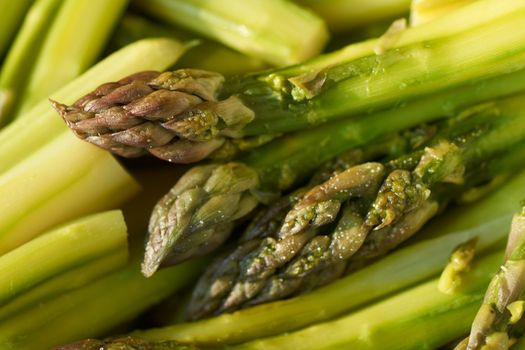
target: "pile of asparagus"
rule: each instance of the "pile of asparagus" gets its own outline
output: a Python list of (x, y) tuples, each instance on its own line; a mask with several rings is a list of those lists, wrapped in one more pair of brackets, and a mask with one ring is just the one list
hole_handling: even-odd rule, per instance
[[(105, 2), (38, 0), (10, 3), (0, 36), (0, 125), (0, 203), (0, 269), (6, 272), (0, 283), (10, 290), (0, 291), (0, 344), (9, 350), (56, 346), (80, 339), (124, 334), (104, 340), (87, 339), (57, 349), (174, 349), (226, 348), (252, 349), (414, 349), (450, 346), (460, 349), (507, 349), (520, 344), (523, 328), (524, 209), (517, 206), (525, 196), (525, 157), (525, 4), (522, 0), (397, 0), (382, 4), (360, 1), (269, 0), (265, 1), (134, 0)], [(114, 330), (170, 295), (158, 328), (128, 333), (140, 323)], [(116, 155), (139, 180), (146, 172), (143, 194), (125, 205), (131, 254), (128, 259), (125, 222), (118, 211), (82, 216), (122, 206), (140, 188), (111, 154)], [(164, 183), (160, 170), (169, 173), (185, 170), (178, 180)], [(140, 248), (143, 226), (148, 218), (146, 244)], [(505, 253), (503, 249), (512, 215), (516, 210)], [(191, 291), (183, 296), (171, 294), (185, 286)], [(51, 232), (44, 231), (73, 219), (77, 220)], [(114, 227), (114, 235), (104, 236), (104, 227)], [(378, 37), (350, 43), (371, 34)]]

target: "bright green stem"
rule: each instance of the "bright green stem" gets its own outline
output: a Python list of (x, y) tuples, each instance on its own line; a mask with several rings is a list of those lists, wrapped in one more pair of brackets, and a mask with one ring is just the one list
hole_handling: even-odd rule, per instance
[(43, 235), (0, 257), (0, 305), (3, 305), (40, 283), (60, 274), (77, 265), (82, 264), (122, 247), (127, 247), (127, 230), (121, 211), (111, 211), (81, 219)]
[(99, 278), (124, 266), (128, 260), (128, 250), (125, 246), (116, 250), (102, 254), (90, 261), (86, 261), (42, 282), (30, 290), (11, 300), (0, 308), (0, 322), (1, 322), (20, 313), (36, 307), (42, 302), (84, 286)]
[[(0, 102), (0, 126), (8, 122), (11, 116), (12, 108), (26, 83), (36, 60), (45, 37), (54, 19), (59, 6), (63, 2), (60, 0), (36, 0), (29, 10), (12, 46), (9, 51), (1, 68), (0, 73), (0, 99), (5, 102)], [(13, 4), (17, 1), (11, 1)]]
[[(180, 43), (169, 39), (146, 39), (130, 45), (112, 54), (100, 62), (76, 79), (62, 88), (51, 96), (52, 99), (71, 104), (81, 97), (105, 82), (118, 80), (125, 76), (144, 70), (163, 70), (172, 65), (187, 48)], [(28, 112), (0, 132), (0, 174), (5, 172), (26, 157), (37, 150), (63, 132), (70, 132), (67, 127), (51, 106), (46, 98)]]
[(413, 0), (411, 5), (410, 14), (410, 23), (412, 26), (424, 24), (446, 14), (456, 10), (479, 0)]
[(35, 66), (27, 83), (21, 103), (20, 112), (23, 113), (48, 96), (78, 76), (95, 63), (111, 34), (114, 26), (126, 6), (129, 0), (96, 1), (88, 0), (66, 0), (62, 5), (51, 27), (40, 52), (35, 62)]
[(203, 264), (199, 262), (193, 261), (159, 271), (154, 277), (147, 279), (140, 274), (140, 268), (138, 264), (132, 264), (90, 284), (42, 303), (38, 308), (28, 310), (0, 323), (0, 342), (4, 349), (30, 350), (37, 349), (46, 349), (62, 344), (89, 337), (100, 337), (123, 323), (131, 320), (150, 307), (187, 284), (197, 276), (201, 269)]
[[(525, 68), (525, 27), (517, 28), (525, 19), (525, 2), (518, 5), (512, 0), (504, 3), (516, 11), (495, 18), (488, 22), (476, 23), (453, 35), (434, 38), (434, 32), (425, 35), (427, 26), (407, 29), (393, 45), (379, 48), (385, 52), (378, 54), (374, 53), (345, 62), (340, 62), (335, 66), (319, 72), (315, 79), (310, 73), (304, 84), (294, 84), (280, 76), (278, 72), (269, 75), (266, 80), (245, 81), (232, 89), (240, 91), (239, 97), (255, 112), (256, 118), (242, 130), (244, 135), (285, 132), (306, 128), (332, 120), (357, 116), (391, 108), (463, 85), (472, 88), (482, 80)], [(472, 11), (458, 11), (430, 23), (439, 23), (444, 26), (460, 13), (469, 17), (490, 7), (495, 0), (485, 0), (466, 7)], [(287, 92), (282, 96), (269, 88), (268, 83), (275, 89), (283, 83)], [(302, 86), (310, 84), (317, 87), (313, 89)], [(485, 18), (493, 15), (477, 14)]]
[(492, 78), (473, 84), (454, 88), (418, 99), (391, 109), (356, 118), (346, 119), (309, 130), (294, 134), (274, 141), (255, 150), (243, 158), (244, 162), (258, 170), (264, 189), (282, 190), (287, 188), (313, 171), (323, 163), (346, 150), (365, 145), (384, 135), (396, 132), (432, 120), (445, 116), (455, 115), (460, 112), (462, 108), (490, 99), (501, 97), (525, 89), (525, 69), (520, 71)]
[(322, 17), (333, 32), (341, 32), (386, 19), (404, 15), (409, 11), (411, 0), (378, 0), (380, 1), (356, 0), (351, 1), (345, 0), (299, 0), (296, 2), (311, 8)]
[(475, 313), (483, 297), (483, 290), (501, 262), (503, 252), (497, 252), (478, 261), (465, 280), (465, 288), (461, 293), (450, 295), (441, 293), (438, 289), (436, 279), (413, 288), (337, 320), (320, 324), (292, 333), (266, 339), (258, 340), (231, 348), (236, 350), (261, 349), (269, 350), (274, 349), (321, 350), (346, 348), (360, 350), (435, 349), (451, 341), (465, 333), (469, 327), (469, 320)]
[(0, 235), (0, 255), (24, 243), (48, 228), (79, 216), (116, 207), (136, 193), (138, 189), (138, 185), (112, 156), (106, 152), (80, 141), (70, 133), (66, 132), (21, 161), (7, 172), (0, 174)]
[(30, 7), (33, 0), (20, 0), (16, 1), (8, 0), (0, 0), (0, 7), (1, 11), (0, 16), (0, 61), (7, 50), (19, 26), (23, 19), (28, 8)]
[(233, 313), (195, 322), (138, 332), (138, 336), (157, 341), (172, 340), (201, 344), (238, 343), (260, 337), (276, 335), (332, 319), (368, 302), (400, 290), (440, 273), (454, 247), (475, 236), (479, 236), (478, 249), (482, 251), (495, 245), (502, 244), (508, 231), (508, 227), (522, 197), (522, 192), (515, 189), (525, 188), (525, 172), (521, 172), (499, 190), (470, 206), (466, 206), (448, 213), (428, 229), (424, 229), (419, 235), (420, 239), (432, 238), (391, 253), (380, 261), (324, 287), (307, 294), (290, 299), (256, 306)]
[[(249, 57), (226, 47), (216, 42), (199, 38), (197, 45), (191, 47), (178, 61), (174, 68), (194, 68), (217, 72), (227, 76), (238, 75), (260, 70), (266, 67), (263, 61), (253, 57)], [(151, 37), (167, 37), (182, 41), (196, 40), (196, 36), (185, 32), (179, 29), (160, 24), (136, 15), (126, 14), (121, 21), (113, 37), (113, 45), (117, 47), (121, 47), (141, 39)]]
[(277, 66), (283, 66), (298, 63), (316, 55), (321, 51), (328, 38), (328, 34), (324, 22), (313, 13), (287, 0), (225, 0), (221, 1), (189, 0), (176, 1), (170, 0), (135, 0), (133, 4), (143, 12), (169, 23), (180, 26), (222, 43), (227, 46), (251, 56), (257, 57)]

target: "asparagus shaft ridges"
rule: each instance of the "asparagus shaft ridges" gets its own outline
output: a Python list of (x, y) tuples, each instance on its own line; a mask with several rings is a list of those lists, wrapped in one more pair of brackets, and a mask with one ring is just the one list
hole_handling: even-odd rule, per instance
[(224, 79), (222, 75), (194, 69), (183, 69), (178, 71), (160, 73), (152, 71), (136, 73), (117, 82), (103, 84), (95, 90), (69, 106), (52, 101), (54, 107), (69, 127), (79, 138), (124, 157), (136, 157), (149, 153), (161, 159), (176, 163), (191, 163), (204, 159), (221, 148), (225, 142), (225, 136), (236, 138), (240, 129), (254, 118), (254, 113), (235, 96), (219, 101), (217, 99), (223, 87)]
[(252, 211), (258, 201), (251, 191), (257, 188), (259, 183), (257, 173), (249, 167), (241, 163), (230, 162), (218, 165), (214, 164), (194, 167), (182, 176), (177, 183), (155, 206), (150, 219), (148, 236), (142, 268), (144, 276), (150, 276), (162, 265), (175, 264), (187, 259), (208, 253), (223, 243), (230, 233), (233, 227), (233, 221)]
[[(319, 185), (314, 186), (296, 200), (282, 222), (279, 230), (272, 229), (270, 234), (250, 234), (253, 239), (245, 241), (231, 254), (217, 260), (197, 285), (189, 309), (189, 317), (195, 319), (277, 299), (283, 298), (321, 286), (341, 276), (345, 271), (348, 264), (380, 256), (410, 237), (438, 212), (439, 202), (431, 196), (431, 186), (439, 182), (457, 181), (462, 169), (461, 156), (457, 145), (443, 140), (417, 153), (419, 159), (411, 169), (391, 169), (392, 165), (370, 162), (353, 166), (334, 175)], [(275, 222), (270, 226), (259, 225), (268, 228), (275, 227)], [(262, 223), (271, 222), (267, 217)], [(328, 228), (335, 223), (335, 228)]]

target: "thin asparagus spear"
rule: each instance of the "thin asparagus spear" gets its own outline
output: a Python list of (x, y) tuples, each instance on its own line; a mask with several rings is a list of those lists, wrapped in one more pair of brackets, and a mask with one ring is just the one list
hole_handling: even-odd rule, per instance
[[(52, 95), (53, 98), (72, 102), (102, 83), (141, 70), (165, 69), (174, 63), (187, 47), (180, 43), (169, 39), (145, 39), (121, 49), (97, 64), (81, 76)], [(0, 132), (0, 174), (4, 173), (23, 159), (49, 142), (61, 133), (67, 130), (56, 116), (46, 99), (36, 106), (30, 111), (19, 118), (20, 120), (13, 123)]]
[[(444, 129), (435, 137), (435, 141), (423, 150), (385, 164), (375, 163), (366, 163), (349, 168), (310, 190), (300, 198), (286, 216), (277, 234), (256, 242), (248, 242), (252, 246), (233, 261), (239, 267), (232, 273), (231, 269), (214, 273), (211, 279), (206, 273), (189, 305), (195, 317), (201, 317), (211, 312), (219, 313), (304, 292), (329, 282), (343, 274), (347, 260), (352, 265), (382, 255), (413, 235), (452, 198), (461, 192), (457, 185), (472, 186), (468, 174), (481, 172), (480, 168), (487, 159), (495, 158), (513, 150), (522, 156), (524, 149), (525, 132), (518, 135), (520, 108), (521, 96), (500, 101), (497, 105), (479, 110), (475, 108), (472, 116), (463, 115), (446, 123)], [(312, 235), (312, 231), (335, 221), (339, 223), (330, 234)], [(513, 168), (501, 166), (499, 171), (508, 172)], [(495, 175), (486, 173), (488, 178)]]
[(259, 58), (278, 66), (296, 64), (316, 55), (321, 52), (328, 38), (327, 30), (323, 21), (313, 13), (287, 0), (267, 0), (263, 2), (254, 0), (228, 0), (219, 2), (206, 2), (198, 0), (185, 0), (181, 1), (165, 0), (135, 0), (132, 4), (143, 12), (169, 23), (180, 26), (222, 43), (245, 54)]
[[(261, 70), (267, 66), (263, 61), (253, 57), (249, 57), (226, 47), (218, 43), (206, 39), (198, 38), (199, 44), (192, 47), (177, 61), (175, 68), (181, 68), (190, 67), (194, 68), (214, 71), (222, 74), (225, 76), (232, 76)], [(129, 14), (125, 14), (122, 19), (112, 38), (112, 46), (119, 48), (129, 44), (135, 41), (149, 37), (167, 37), (184, 42), (197, 39), (195, 35), (184, 32), (178, 28), (162, 25), (140, 16)]]
[[(323, 163), (347, 150), (368, 144), (385, 135), (399, 131), (436, 118), (451, 112), (476, 101), (482, 101), (494, 96), (503, 96), (516, 90), (524, 82), (525, 71), (489, 79), (479, 86), (467, 88), (460, 87), (434, 96), (417, 100), (396, 109), (373, 114), (354, 119), (344, 120), (278, 139), (249, 153), (240, 159), (240, 163), (220, 165), (223, 176), (228, 176), (220, 181), (231, 182), (236, 180), (228, 174), (230, 167), (247, 167), (256, 172), (257, 178), (252, 181), (253, 187), (246, 190), (244, 194), (254, 196), (264, 202), (270, 194), (291, 188), (295, 184), (303, 180)], [(188, 218), (205, 204), (190, 208), (186, 211), (177, 211), (177, 215), (187, 221), (178, 221), (174, 212), (169, 210), (184, 202), (184, 194), (176, 195), (172, 192), (164, 197), (153, 210), (161, 215), (154, 214), (150, 222), (150, 235), (143, 269), (149, 274), (154, 272), (172, 249), (176, 251), (185, 251), (193, 247), (183, 246), (181, 237), (195, 235), (205, 232), (213, 226), (209, 225), (197, 231), (187, 230), (195, 219)], [(202, 184), (206, 181), (210, 168), (194, 167), (188, 176), (183, 176), (180, 181), (184, 186), (196, 176)], [(215, 216), (221, 224), (231, 222), (233, 216), (223, 215)], [(239, 206), (229, 208), (231, 212), (241, 211)], [(193, 194), (200, 187), (196, 184), (191, 187)], [(157, 225), (161, 222), (170, 222), (168, 226)], [(384, 120), (395, 120), (395, 123), (385, 123)], [(162, 212), (169, 213), (163, 217)], [(175, 232), (181, 236), (174, 237)]]
[(22, 0), (18, 1), (2, 0), (0, 3), (0, 7), (2, 11), (0, 23), (0, 62), (11, 43), (11, 40), (15, 35), (19, 25), (22, 21), (27, 9), (31, 6), (32, 0)]
[[(411, 28), (397, 35), (397, 39), (388, 38), (358, 45), (354, 50), (343, 50), (338, 53), (298, 67), (228, 80), (219, 74), (204, 71), (184, 70), (163, 73), (135, 87), (116, 84), (97, 100), (85, 105), (81, 103), (69, 107), (56, 103), (55, 107), (73, 130), (80, 138), (124, 156), (133, 157), (148, 152), (167, 161), (189, 163), (205, 158), (222, 146), (225, 141), (247, 136), (272, 135), (310, 127), (336, 119), (352, 117), (395, 107), (422, 97), (466, 84), (477, 85), (481, 80), (523, 68), (523, 53), (520, 48), (525, 44), (525, 30), (516, 30), (525, 16), (525, 4), (512, 0), (506, 1), (504, 8), (490, 14), (496, 0), (484, 0), (463, 8), (421, 27)], [(119, 101), (118, 88), (131, 90), (137, 97)], [(114, 129), (114, 124), (123, 118), (133, 118), (134, 125)], [(123, 104), (124, 111), (111, 117), (114, 106)], [(337, 58), (341, 59), (332, 66), (325, 65)], [(502, 40), (501, 32), (511, 33)], [(466, 17), (460, 25), (456, 24), (462, 17)], [(292, 75), (299, 70), (302, 74)], [(472, 21), (474, 15), (478, 20)]]
[(10, 121), (12, 114), (12, 108), (19, 96), (31, 72), (45, 37), (46, 36), (57, 11), (62, 2), (59, 0), (36, 0), (29, 10), (16, 38), (5, 59), (0, 71), (0, 127)]
[(30, 309), (0, 323), (0, 342), (9, 348), (24, 350), (29, 350), (42, 348), (46, 349), (90, 336), (94, 337), (103, 335), (125, 322), (132, 320), (142, 312), (185, 285), (192, 280), (194, 275), (201, 269), (202, 262), (193, 261), (163, 271), (153, 278), (148, 280), (140, 275), (137, 264), (132, 263), (114, 272), (83, 287), (44, 302), (37, 308)]
[(296, 2), (311, 8), (323, 18), (324, 18), (331, 31), (336, 32), (346, 31), (375, 22), (404, 15), (409, 11), (411, 0), (388, 0), (376, 1), (356, 0), (352, 1), (340, 0), (299, 0)]
[[(470, 350), (484, 349), (488, 348), (493, 349), (508, 349), (509, 345), (509, 339), (508, 328), (518, 320), (511, 321), (513, 317), (509, 306), (516, 301), (522, 300), (525, 289), (525, 266), (524, 262), (525, 254), (525, 208), (522, 208), (522, 212), (514, 216), (509, 237), (512, 237), (507, 248), (507, 253), (508, 257), (501, 269), (492, 279), (485, 294), (483, 302), (473, 322), (468, 343), (465, 347), (461, 345), (456, 349), (464, 348)], [(517, 319), (522, 318), (519, 314)]]
[[(420, 236), (431, 238), (393, 252), (381, 260), (331, 284), (308, 293), (289, 299), (255, 306), (232, 313), (198, 321), (142, 331), (133, 333), (139, 337), (154, 341), (163, 341), (172, 340), (186, 343), (216, 345), (225, 343), (232, 344), (288, 332), (334, 318), (371, 301), (395, 292), (439, 274), (449, 257), (450, 251), (459, 244), (473, 237), (479, 237), (478, 250), (480, 254), (496, 244), (503, 246), (511, 219), (523, 194), (515, 189), (525, 187), (525, 173), (522, 171), (502, 187), (487, 197), (469, 206), (465, 206), (449, 212), (442, 216), (439, 221), (423, 229)], [(290, 315), (300, 315), (300, 317), (290, 317)]]
[(104, 1), (76, 0), (67, 0), (62, 4), (35, 62), (35, 66), (25, 86), (22, 100), (19, 109), (19, 113), (23, 113), (78, 76), (95, 63), (109, 38), (114, 26), (127, 4), (128, 0)]

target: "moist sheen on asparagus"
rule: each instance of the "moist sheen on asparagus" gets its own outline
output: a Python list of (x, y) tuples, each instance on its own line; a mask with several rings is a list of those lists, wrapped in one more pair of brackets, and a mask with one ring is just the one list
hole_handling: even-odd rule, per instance
[(445, 123), (442, 129), (426, 147), (385, 163), (369, 162), (354, 166), (337, 174), (303, 194), (286, 214), (278, 213), (277, 218), (284, 218), (279, 229), (260, 230), (258, 234), (250, 234), (250, 239), (242, 243), (231, 254), (217, 260), (202, 277), (195, 290), (189, 309), (190, 317), (197, 318), (283, 298), (316, 288), (386, 253), (414, 234), (447, 203), (467, 189), (485, 183), (498, 174), (505, 174), (520, 166), (519, 157), (523, 156), (525, 135), (523, 116), (519, 97), (477, 107)]
[(222, 147), (231, 147), (233, 141), (247, 137), (270, 136), (311, 127), (333, 120), (348, 118), (396, 107), (431, 94), (519, 70), (524, 68), (523, 51), (525, 44), (525, 30), (521, 24), (525, 18), (525, 4), (517, 0), (506, 0), (497, 12), (487, 13), (494, 6), (495, 0), (485, 0), (466, 7), (434, 21), (423, 28), (410, 28), (378, 40), (354, 45), (335, 53), (328, 54), (301, 65), (279, 70), (228, 79), (217, 73), (193, 70), (180, 70), (172, 72), (139, 74), (116, 83), (106, 84), (69, 107), (54, 101), (54, 106), (69, 126), (81, 138), (122, 156), (133, 157), (148, 153), (169, 161), (179, 163), (191, 163), (211, 156)]

